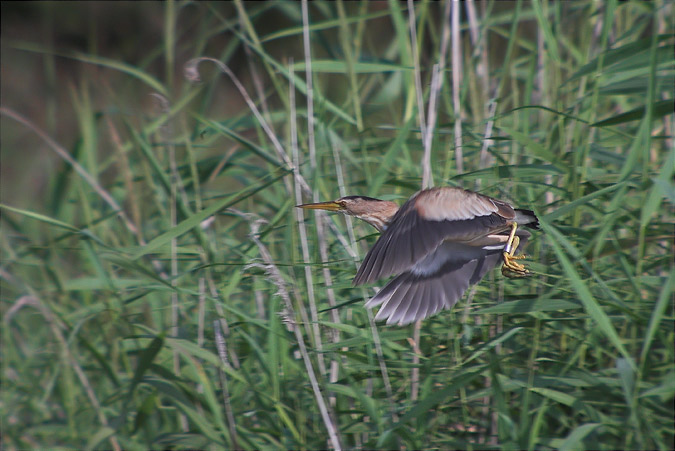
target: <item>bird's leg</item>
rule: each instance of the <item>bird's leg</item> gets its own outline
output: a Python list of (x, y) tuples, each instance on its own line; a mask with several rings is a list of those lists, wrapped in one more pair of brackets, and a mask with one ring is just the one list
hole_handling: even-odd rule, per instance
[(514, 278), (524, 277), (530, 275), (530, 273), (525, 266), (516, 262), (515, 260), (523, 259), (527, 257), (523, 255), (516, 256), (515, 253), (520, 243), (519, 237), (515, 235), (517, 228), (517, 223), (514, 222), (508, 239), (503, 252), (504, 263), (502, 267), (502, 274), (507, 277)]

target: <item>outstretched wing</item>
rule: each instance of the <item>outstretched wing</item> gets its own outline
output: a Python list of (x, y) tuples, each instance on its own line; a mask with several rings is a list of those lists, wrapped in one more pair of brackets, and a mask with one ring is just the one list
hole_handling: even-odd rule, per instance
[[(502, 253), (500, 249), (486, 249), (445, 241), (436, 252), (428, 256), (412, 268), (395, 277), (371, 299), (366, 303), (366, 307), (371, 308), (382, 305), (375, 318), (377, 320), (387, 320), (387, 324), (403, 325), (427, 318), (443, 310), (452, 308), (459, 300), (470, 286), (479, 282), (485, 275), (502, 261)], [(531, 233), (519, 229), (520, 243), (519, 250), (525, 246)]]
[(456, 242), (467, 243), (493, 233), (498, 233), (506, 229), (517, 214), (509, 204), (476, 193), (453, 187), (440, 187), (418, 192), (403, 205), (392, 219), (389, 226), (367, 254), (354, 279), (354, 286), (375, 281), (393, 274), (399, 274), (411, 268), (447, 240)]

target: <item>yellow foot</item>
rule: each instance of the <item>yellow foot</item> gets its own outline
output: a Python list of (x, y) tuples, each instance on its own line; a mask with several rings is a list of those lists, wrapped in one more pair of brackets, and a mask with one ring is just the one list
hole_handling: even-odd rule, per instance
[(526, 277), (531, 275), (530, 271), (523, 265), (516, 262), (515, 260), (522, 259), (526, 257), (523, 255), (517, 256), (513, 256), (505, 252), (503, 253), (504, 263), (501, 270), (504, 276), (510, 278), (519, 278)]
[(526, 277), (531, 275), (530, 271), (523, 265), (516, 262), (516, 261), (527, 257), (524, 255), (514, 255), (519, 245), (519, 237), (515, 236), (515, 233), (517, 228), (517, 224), (513, 223), (511, 232), (508, 240), (505, 246), (503, 254), (504, 263), (502, 267), (502, 273), (505, 277), (516, 278)]

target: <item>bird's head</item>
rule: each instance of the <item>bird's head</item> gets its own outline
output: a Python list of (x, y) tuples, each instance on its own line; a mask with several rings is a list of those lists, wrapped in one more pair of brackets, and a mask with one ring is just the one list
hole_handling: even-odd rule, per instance
[(381, 232), (385, 229), (391, 219), (398, 210), (398, 205), (394, 202), (363, 196), (346, 196), (333, 201), (298, 205), (297, 207), (307, 209), (316, 209), (337, 212), (356, 217), (369, 223)]

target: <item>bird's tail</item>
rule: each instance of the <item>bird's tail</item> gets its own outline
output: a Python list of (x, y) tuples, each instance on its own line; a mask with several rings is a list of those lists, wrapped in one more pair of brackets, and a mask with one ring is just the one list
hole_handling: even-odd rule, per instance
[(522, 209), (515, 209), (516, 214), (515, 221), (520, 225), (522, 225), (532, 229), (539, 230), (540, 228), (538, 219), (535, 214), (532, 210)]

